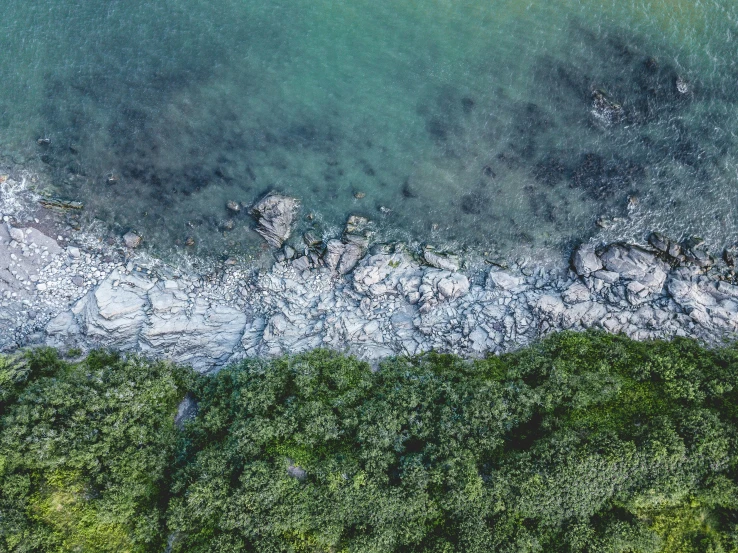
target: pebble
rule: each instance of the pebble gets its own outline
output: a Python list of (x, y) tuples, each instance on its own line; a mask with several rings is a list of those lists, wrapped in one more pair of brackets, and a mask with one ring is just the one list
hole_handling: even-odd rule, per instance
[(136, 248), (140, 245), (142, 241), (142, 237), (135, 233), (130, 231), (123, 235), (123, 241), (126, 247), (132, 249)]

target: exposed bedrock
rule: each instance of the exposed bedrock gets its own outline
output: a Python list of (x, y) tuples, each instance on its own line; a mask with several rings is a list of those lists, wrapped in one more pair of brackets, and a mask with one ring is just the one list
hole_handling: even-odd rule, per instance
[(108, 346), (165, 357), (206, 372), (247, 356), (269, 356), (321, 347), (350, 351), (369, 361), (391, 355), (436, 350), (472, 356), (514, 349), (554, 330), (599, 328), (643, 339), (687, 334), (710, 342), (734, 335), (738, 321), (738, 287), (707, 273), (697, 263), (668, 264), (661, 251), (628, 244), (612, 244), (597, 248), (583, 244), (572, 256), (572, 269), (550, 272), (539, 269), (526, 275), (492, 268), (484, 278), (428, 265), (399, 246), (376, 247), (374, 252), (356, 258), (352, 242), (329, 241), (322, 258), (302, 256), (276, 263), (271, 270), (251, 274), (248, 278), (226, 267), (220, 281), (204, 289), (193, 277), (163, 278), (117, 267), (69, 308), (58, 314), (47, 324), (45, 341), (51, 345), (91, 347)]
[[(227, 262), (204, 275), (169, 266), (125, 245), (107, 247), (95, 236), (77, 235), (76, 246), (7, 216), (0, 228), (0, 351), (41, 343), (61, 347), (109, 347), (163, 357), (209, 371), (246, 356), (270, 356), (322, 347), (349, 351), (369, 361), (392, 355), (437, 350), (471, 356), (512, 350), (555, 330), (599, 328), (643, 339), (683, 335), (714, 342), (735, 336), (738, 323), (738, 289), (732, 269), (736, 254), (729, 248), (717, 262), (697, 237), (677, 242), (654, 232), (648, 246), (627, 244), (583, 244), (572, 253), (571, 268), (510, 270), (495, 268), (469, 271), (457, 256), (428, 247), (414, 252), (401, 245), (371, 245), (371, 223), (363, 217), (351, 216), (340, 238), (325, 241), (310, 235), (300, 247), (289, 245), (274, 253), (277, 261), (268, 271)], [(272, 245), (281, 245), (291, 232), (299, 201), (271, 194), (254, 207), (260, 229)]]

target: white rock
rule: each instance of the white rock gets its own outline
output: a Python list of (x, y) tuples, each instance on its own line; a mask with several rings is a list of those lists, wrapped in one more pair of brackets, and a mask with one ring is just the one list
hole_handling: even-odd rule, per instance
[(10, 237), (14, 240), (19, 243), (25, 243), (25, 235), (22, 228), (17, 228), (13, 227), (8, 224), (8, 229)]
[(504, 271), (490, 271), (487, 277), (486, 284), (487, 288), (495, 289), (494, 288), (506, 291), (519, 291), (524, 286), (525, 278), (514, 276)]
[(548, 294), (540, 297), (534, 307), (544, 316), (549, 319), (556, 319), (560, 317), (566, 309), (566, 307), (560, 297)]
[(617, 272), (609, 271), (603, 269), (601, 270), (595, 271), (592, 275), (594, 278), (605, 282), (609, 284), (613, 284), (617, 282), (620, 278), (620, 276)]
[(130, 231), (123, 235), (123, 239), (125, 246), (132, 249), (136, 248), (140, 245), (142, 241), (142, 237), (135, 233)]
[(589, 300), (591, 298), (591, 294), (588, 288), (580, 282), (573, 282), (562, 294), (562, 299), (568, 303), (576, 303)]
[(581, 244), (573, 253), (571, 261), (574, 268), (577, 274), (585, 277), (603, 268), (603, 263), (597, 256), (594, 250), (594, 246), (590, 244)]
[(637, 281), (655, 293), (660, 292), (666, 279), (667, 266), (653, 254), (635, 246), (626, 246), (615, 243), (607, 248), (601, 257), (606, 269), (619, 274), (621, 278)]

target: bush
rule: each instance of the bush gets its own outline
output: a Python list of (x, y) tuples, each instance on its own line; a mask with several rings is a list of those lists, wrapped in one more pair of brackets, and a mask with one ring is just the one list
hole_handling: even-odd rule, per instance
[(315, 352), (268, 363), (251, 360), (199, 382), (200, 416), (185, 430), (171, 508), (170, 528), (177, 531), (175, 551), (363, 551), (736, 551), (736, 385), (738, 357), (734, 348), (708, 351), (692, 341), (641, 343), (607, 335), (563, 333), (517, 353), (474, 362), (439, 354), (388, 360), (373, 374), (368, 365), (329, 352)]
[(166, 538), (164, 516), (167, 503), (168, 475), (173, 459), (177, 439), (172, 417), (190, 381), (189, 373), (165, 363), (153, 363), (137, 358), (125, 358), (105, 352), (95, 352), (79, 363), (66, 363), (53, 350), (43, 349), (22, 358), (5, 359), (0, 366), (3, 406), (0, 441), (0, 551), (28, 552), (63, 551), (161, 551)]
[[(601, 333), (562, 333), (512, 354), (473, 361), (438, 354), (388, 359), (376, 370), (353, 358), (322, 350), (270, 360), (248, 360), (207, 377), (170, 365), (98, 352), (77, 363), (66, 362), (48, 349), (0, 361), (1, 440), (0, 445), (0, 551), (29, 551), (318, 552), (738, 552), (738, 439), (738, 348), (707, 349), (690, 340), (642, 343)], [(177, 431), (173, 414), (186, 392), (197, 400), (199, 414)]]

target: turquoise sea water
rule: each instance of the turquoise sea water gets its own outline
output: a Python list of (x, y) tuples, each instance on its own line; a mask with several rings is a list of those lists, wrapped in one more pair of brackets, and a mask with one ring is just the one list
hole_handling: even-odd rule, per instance
[[(738, 192), (738, 68), (735, 61), (738, 6), (730, 0), (531, 0), (385, 0), (135, 0), (96, 2), (77, 0), (5, 0), (0, 31), (0, 152), (10, 160), (40, 167), (50, 178), (56, 195), (86, 201), (86, 216), (102, 218), (120, 233), (134, 227), (161, 250), (181, 247), (187, 235), (196, 238), (198, 253), (238, 253), (261, 246), (245, 213), (232, 217), (224, 206), (229, 199), (249, 204), (270, 188), (293, 194), (304, 200), (302, 228), (317, 224), (326, 235), (338, 232), (349, 213), (363, 213), (377, 222), (384, 237), (454, 244), (505, 255), (523, 248), (537, 252), (565, 252), (571, 243), (597, 232), (596, 219), (628, 216), (628, 197), (638, 198), (624, 233), (660, 229), (677, 236), (699, 233), (715, 248), (736, 240)], [(235, 229), (222, 230), (230, 217)]]

